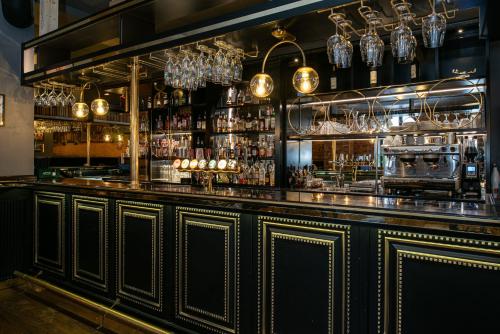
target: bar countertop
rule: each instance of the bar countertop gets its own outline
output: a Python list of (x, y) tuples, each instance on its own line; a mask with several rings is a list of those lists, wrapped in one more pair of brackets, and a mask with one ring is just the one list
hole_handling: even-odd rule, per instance
[(194, 204), (198, 201), (207, 200), (222, 202), (230, 202), (240, 204), (242, 209), (246, 204), (253, 206), (258, 205), (267, 206), (272, 205), (277, 206), (310, 209), (316, 208), (326, 211), (344, 212), (374, 215), (394, 215), (413, 218), (459, 220), (463, 222), (492, 223), (500, 223), (500, 216), (493, 204), (455, 201), (411, 199), (352, 194), (340, 194), (305, 192), (290, 190), (257, 190), (245, 188), (215, 187), (212, 193), (207, 192), (203, 188), (186, 185), (180, 185), (148, 183), (141, 184), (139, 188), (132, 188), (131, 184), (90, 180), (67, 179), (48, 181), (39, 181), (34, 183), (34, 186), (91, 189), (100, 191), (117, 192), (124, 192), (151, 197), (153, 195), (161, 199), (173, 199), (183, 201), (189, 198), (195, 200), (189, 204)]

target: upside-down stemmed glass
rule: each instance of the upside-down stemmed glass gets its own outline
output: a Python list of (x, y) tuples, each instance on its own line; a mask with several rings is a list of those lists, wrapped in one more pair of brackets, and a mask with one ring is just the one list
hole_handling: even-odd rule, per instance
[(232, 67), (233, 69), (233, 76), (232, 80), (235, 82), (242, 82), (243, 66), (241, 62), (242, 51), (238, 50), (237, 51), (233, 59)]
[(67, 105), (72, 107), (75, 103), (76, 102), (76, 98), (73, 93), (73, 88), (70, 88), (70, 92), (66, 97), (66, 103)]
[(167, 52), (167, 60), (165, 66), (164, 74), (165, 84), (171, 86), (173, 85), (174, 67), (175, 66), (174, 61), (175, 56), (174, 54), (169, 52), (168, 54)]
[(384, 43), (378, 34), (376, 28), (377, 24), (381, 21), (376, 17), (370, 18), (368, 31), (361, 37), (360, 42), (360, 46), (362, 61), (366, 63), (370, 67), (378, 67), (382, 65), (384, 50)]
[(352, 44), (346, 37), (345, 33), (341, 34), (338, 33), (338, 28), (336, 25), (336, 33), (329, 38), (327, 42), (327, 52), (330, 64), (333, 64), (339, 68), (350, 68), (352, 60), (353, 48)]
[(215, 55), (212, 71), (213, 75), (212, 79), (214, 83), (222, 84), (223, 66), (224, 58), (225, 60), (224, 54), (221, 48), (220, 47)]
[(401, 64), (408, 64), (413, 62), (415, 55), (417, 43), (416, 39), (408, 25), (408, 22), (413, 19), (412, 15), (408, 13), (401, 13), (399, 16), (400, 21), (398, 26), (391, 33), (391, 45), (393, 57)]
[(432, 0), (432, 13), (422, 19), (422, 35), (425, 48), (434, 48), (441, 47), (443, 44), (446, 31), (446, 18), (441, 14), (435, 13), (435, 0)]

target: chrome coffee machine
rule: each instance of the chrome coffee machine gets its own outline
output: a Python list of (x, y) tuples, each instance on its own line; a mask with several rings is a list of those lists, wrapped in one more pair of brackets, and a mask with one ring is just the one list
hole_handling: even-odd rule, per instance
[(460, 191), (461, 163), (461, 149), (460, 144), (426, 144), (424, 145), (414, 145), (382, 146), (382, 151), (384, 158), (384, 174), (382, 178), (382, 185), (386, 194), (407, 194), (430, 193), (451, 196), (457, 195)]

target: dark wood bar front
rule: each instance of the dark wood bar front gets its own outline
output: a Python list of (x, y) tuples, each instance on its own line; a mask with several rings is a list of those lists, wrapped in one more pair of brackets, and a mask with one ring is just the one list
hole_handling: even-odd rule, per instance
[(351, 195), (341, 199), (350, 205), (324, 206), (325, 197), (306, 203), (283, 199), (285, 192), (239, 190), (238, 194), (219, 195), (201, 194), (203, 190), (180, 186), (167, 192), (156, 189), (131, 190), (121, 185), (92, 181), (67, 181), (61, 182), (45, 182), (27, 185), (18, 191), (32, 193), (35, 210), (33, 263), (25, 272), (97, 302), (161, 327), (204, 333), (413, 333), (433, 332), (478, 333), (494, 332), (500, 328), (498, 320), (500, 290), (497, 285), (500, 278), (500, 220), (492, 214), (490, 204), (469, 204), (469, 211), (449, 210), (451, 203), (442, 202), (420, 207), (417, 201), (388, 209), (379, 204), (379, 208), (357, 207), (357, 197), (362, 204), (366, 197)]

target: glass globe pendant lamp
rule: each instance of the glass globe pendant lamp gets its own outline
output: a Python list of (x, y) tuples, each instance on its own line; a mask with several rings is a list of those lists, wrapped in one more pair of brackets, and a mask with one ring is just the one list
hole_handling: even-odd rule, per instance
[(304, 94), (308, 94), (312, 93), (316, 89), (319, 84), (319, 77), (316, 71), (312, 67), (302, 66), (295, 72), (292, 81), (294, 89), (297, 91)]
[(441, 14), (435, 13), (435, 0), (432, 0), (432, 13), (422, 19), (422, 35), (425, 48), (437, 48), (442, 46), (443, 44), (446, 31), (446, 18)]
[(315, 91), (319, 84), (319, 77), (317, 72), (312, 68), (307, 66), (305, 55), (301, 47), (293, 41), (289, 40), (281, 40), (281, 41), (272, 46), (265, 55), (262, 66), (262, 71), (253, 76), (250, 82), (250, 89), (253, 95), (259, 98), (263, 98), (267, 97), (272, 93), (274, 86), (271, 76), (265, 73), (265, 66), (270, 53), (277, 47), (283, 44), (291, 44), (297, 47), (301, 53), (303, 62), (301, 67), (294, 73), (292, 81), (294, 87), (297, 92), (305, 94), (309, 94)]
[(98, 94), (98, 98), (92, 101), (90, 109), (94, 114), (99, 116), (103, 116), (107, 114), (109, 110), (109, 104), (106, 100), (101, 98), (99, 89), (95, 83), (89, 82), (83, 85), (81, 89), (79, 101), (75, 103), (72, 107), (72, 113), (74, 117), (79, 118), (84, 118), (88, 116), (89, 112), (89, 106), (84, 102), (83, 97), (85, 89), (91, 85), (93, 85), (96, 87)]

